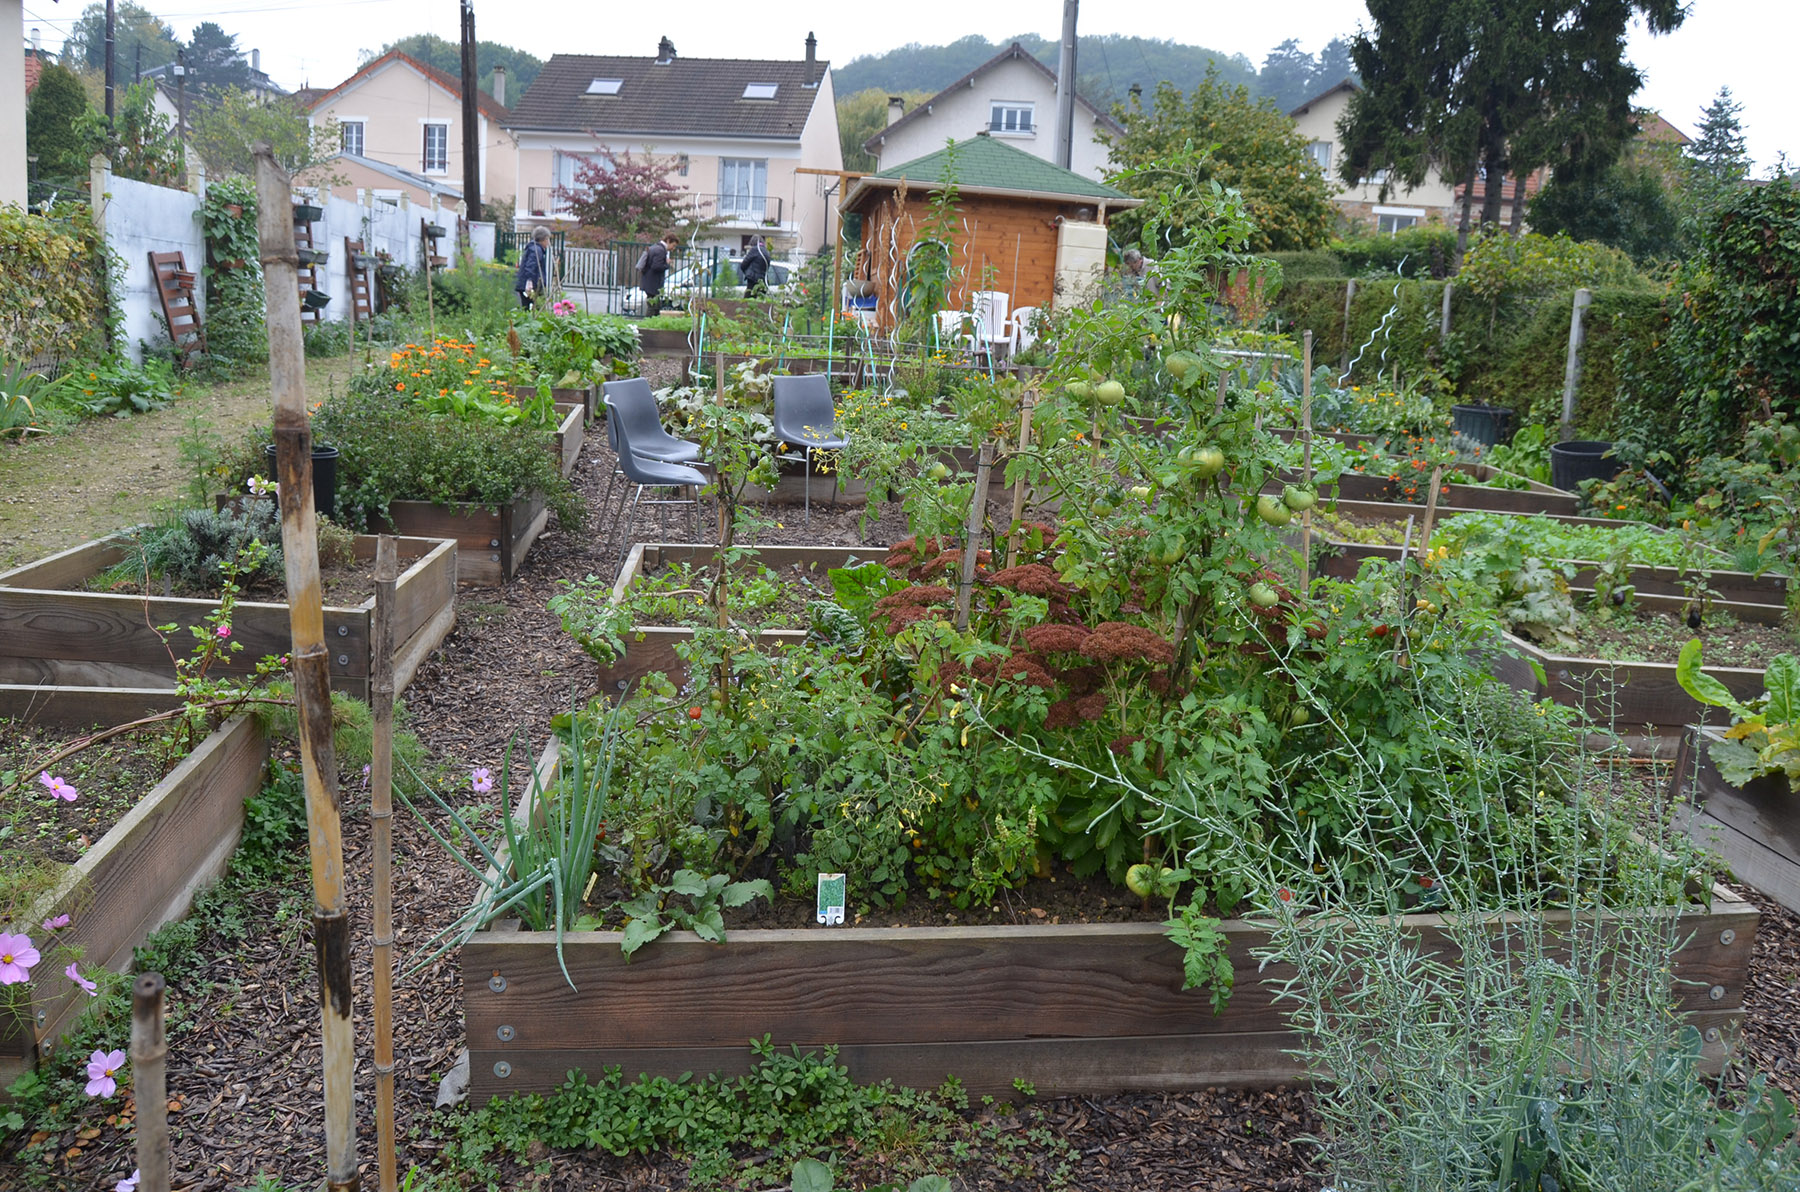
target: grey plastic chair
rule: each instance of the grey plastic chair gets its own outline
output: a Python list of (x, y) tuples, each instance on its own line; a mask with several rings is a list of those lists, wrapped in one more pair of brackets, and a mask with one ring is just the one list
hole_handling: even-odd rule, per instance
[(616, 417), (622, 423), (619, 429), (628, 430), (635, 454), (643, 459), (668, 463), (694, 463), (702, 457), (702, 446), (669, 434), (663, 427), (654, 395), (647, 380), (640, 378), (625, 379), (604, 384), (604, 400), (609, 409), (609, 439), (616, 452), (618, 448), (617, 432), (612, 425)]
[[(804, 497), (806, 517), (810, 522), (810, 479), (812, 454), (821, 450), (842, 450), (849, 442), (837, 430), (834, 401), (827, 376), (822, 373), (798, 376), (776, 376), (773, 380), (773, 431), (783, 441), (801, 448), (805, 464)], [(834, 472), (833, 498), (837, 491), (837, 478)]]
[[(642, 505), (660, 506), (683, 505), (689, 507), (690, 537), (695, 533), (695, 515), (699, 502), (699, 489), (707, 483), (707, 478), (697, 469), (686, 464), (646, 458), (639, 452), (631, 419), (609, 416), (609, 425), (617, 421), (614, 438), (619, 470), (627, 481), (638, 486), (632, 505), (633, 514)], [(692, 489), (693, 496), (645, 501), (643, 495), (646, 488)], [(616, 521), (615, 550), (622, 555), (625, 538), (626, 510), (622, 489)], [(612, 395), (608, 394), (606, 398), (613, 415), (619, 414)]]

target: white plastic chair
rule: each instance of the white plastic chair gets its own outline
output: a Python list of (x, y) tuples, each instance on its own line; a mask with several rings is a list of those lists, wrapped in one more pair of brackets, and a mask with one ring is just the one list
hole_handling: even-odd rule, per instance
[(973, 294), (971, 300), (971, 312), (976, 322), (977, 335), (983, 347), (992, 348), (995, 344), (1009, 342), (1008, 319), (1010, 304), (1010, 294), (998, 291), (978, 291)]
[(1032, 325), (1038, 311), (1037, 307), (1025, 306), (1014, 309), (1009, 322), (1007, 338), (1009, 342), (1010, 351), (1015, 354), (1029, 349), (1034, 346), (1037, 337)]
[(964, 312), (957, 310), (943, 310), (936, 313), (939, 344), (941, 350), (974, 350), (974, 337), (964, 331), (965, 320), (969, 317)]

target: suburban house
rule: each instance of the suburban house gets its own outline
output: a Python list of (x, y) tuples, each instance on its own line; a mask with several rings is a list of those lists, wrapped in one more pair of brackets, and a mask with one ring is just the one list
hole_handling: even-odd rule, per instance
[[(909, 162), (943, 147), (947, 141), (965, 139), (982, 131), (1034, 156), (1053, 163), (1056, 157), (1058, 104), (1056, 73), (1016, 42), (908, 113), (899, 97), (890, 99), (887, 127), (865, 142), (863, 148), (877, 158), (877, 171), (896, 163)], [(1116, 137), (1124, 131), (1112, 117), (1076, 93), (1071, 168), (1076, 173), (1097, 181), (1103, 178), (1111, 153), (1094, 139), (1098, 129)]]
[[(315, 127), (335, 121), (344, 155), (333, 163), (336, 172), (350, 179), (360, 201), (366, 191), (385, 201), (396, 201), (404, 191), (416, 202), (430, 202), (425, 190), (395, 173), (417, 177), (441, 193), (445, 185), (460, 194), (464, 182), (461, 80), (396, 50), (375, 59), (330, 90), (304, 90), (295, 94)], [(477, 91), (477, 108), (480, 188), (483, 200), (513, 197), (516, 161), (514, 141), (506, 126), (511, 116), (504, 104), (504, 72), (495, 72), (497, 96)], [(392, 170), (372, 168), (377, 163)]]
[(1384, 196), (1386, 181), (1384, 170), (1354, 188), (1344, 185), (1337, 172), (1343, 154), (1337, 126), (1348, 105), (1351, 94), (1362, 88), (1353, 80), (1347, 78), (1288, 112), (1298, 131), (1309, 139), (1309, 151), (1335, 192), (1333, 198), (1345, 220), (1371, 231), (1391, 233), (1434, 219), (1454, 225), (1458, 214), (1457, 187), (1433, 169), (1419, 187), (1389, 190)]
[[(285, 96), (288, 92), (276, 85), (268, 74), (262, 70), (260, 49), (253, 49), (238, 55), (238, 59), (246, 64), (247, 80), (243, 90), (260, 103), (266, 103), (273, 99)], [(167, 88), (170, 95), (175, 94), (182, 67), (177, 63), (166, 63), (142, 71), (138, 78), (145, 80), (151, 80)]]
[(914, 270), (922, 252), (933, 251), (925, 231), (932, 198), (949, 179), (957, 185), (957, 232), (946, 247), (957, 282), (945, 297), (949, 309), (972, 309), (979, 291), (1005, 294), (1005, 309), (1039, 308), (1088, 293), (1101, 280), (1107, 244), (1105, 222), (1109, 213), (1139, 206), (1143, 202), (1092, 178), (1058, 167), (1008, 141), (981, 132), (952, 146), (854, 181), (842, 204), (847, 229), (855, 217), (861, 228), (851, 276), (857, 290), (874, 301), (874, 326), (887, 331), (912, 312)]
[(581, 163), (604, 147), (616, 155), (659, 159), (686, 192), (689, 218), (710, 221), (696, 243), (737, 249), (761, 233), (776, 251), (815, 251), (827, 242), (828, 194), (837, 179), (799, 170), (841, 171), (842, 158), (829, 64), (816, 56), (816, 38), (807, 35), (803, 60), (682, 59), (665, 36), (654, 58), (558, 54), (550, 58), (512, 114), (509, 128), (516, 142), (517, 217), (520, 224), (574, 222), (558, 191), (572, 186)]

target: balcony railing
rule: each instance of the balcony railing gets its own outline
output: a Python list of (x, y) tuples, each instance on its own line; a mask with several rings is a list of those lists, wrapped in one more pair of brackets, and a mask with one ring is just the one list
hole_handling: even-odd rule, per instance
[[(784, 200), (781, 196), (757, 197), (753, 196), (690, 193), (683, 195), (677, 214), (693, 219), (718, 220), (728, 225), (781, 227), (785, 211)], [(568, 217), (574, 215), (567, 201), (557, 196), (560, 188), (533, 186), (527, 190), (527, 215), (540, 218)]]

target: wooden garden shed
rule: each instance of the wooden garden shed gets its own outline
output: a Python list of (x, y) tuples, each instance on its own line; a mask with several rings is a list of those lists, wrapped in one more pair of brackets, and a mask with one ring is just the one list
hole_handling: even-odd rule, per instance
[(1010, 309), (1046, 307), (1059, 298), (1066, 301), (1100, 281), (1105, 262), (1107, 215), (1141, 205), (1141, 200), (1022, 151), (984, 132), (934, 153), (858, 179), (843, 199), (842, 213), (860, 220), (859, 248), (851, 278), (874, 301), (876, 327), (889, 332), (911, 309), (919, 252), (932, 238), (933, 198), (950, 179), (957, 190), (955, 230), (947, 237), (955, 281), (945, 298), (946, 309), (970, 309), (972, 296), (980, 290), (1008, 294)]

